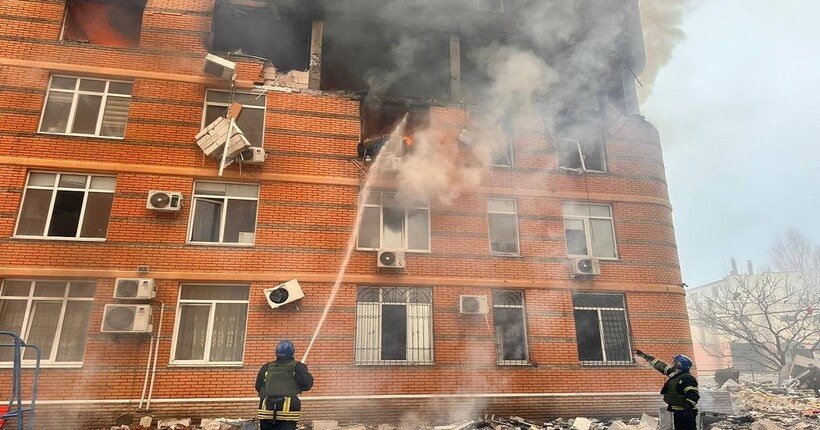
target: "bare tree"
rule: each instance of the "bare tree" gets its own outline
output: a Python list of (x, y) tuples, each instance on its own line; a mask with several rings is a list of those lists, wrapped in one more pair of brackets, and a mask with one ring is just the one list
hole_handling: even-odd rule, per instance
[(812, 243), (801, 233), (798, 230), (790, 229), (782, 237), (778, 237), (770, 249), (770, 254), (774, 268), (779, 271), (798, 272), (805, 275), (813, 275), (810, 280), (816, 280), (816, 275), (820, 270), (820, 247)]
[[(790, 284), (788, 273), (763, 273), (756, 275), (739, 275), (726, 277), (724, 285), (700, 292), (694, 292), (687, 298), (690, 316), (694, 325), (706, 328), (710, 332), (724, 336), (730, 341), (746, 343), (758, 355), (758, 359), (748, 358), (774, 371), (780, 370), (787, 362), (791, 351), (802, 349), (812, 349), (820, 343), (820, 324), (813, 311), (820, 308), (820, 294), (803, 282)], [(721, 351), (706, 351), (718, 355)]]

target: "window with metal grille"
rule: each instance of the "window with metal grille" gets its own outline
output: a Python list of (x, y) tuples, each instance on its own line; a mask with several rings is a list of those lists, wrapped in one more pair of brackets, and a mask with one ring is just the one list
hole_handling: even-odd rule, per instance
[(259, 185), (205, 182), (196, 182), (194, 188), (192, 215), (190, 224), (189, 241), (193, 243), (223, 243), (252, 245), (255, 240), (255, 229), (257, 212)]
[(509, 199), (487, 199), (487, 205), (490, 247), (490, 252), (496, 254), (519, 255), (519, 246), (517, 212), (516, 204), (515, 200)]
[(528, 344), (527, 339), (526, 316), (523, 291), (505, 290), (493, 290), (493, 315), (496, 343), (497, 365), (515, 365), (528, 364)]
[[(27, 343), (39, 346), (42, 354), (41, 359), (42, 364), (82, 365), (89, 328), (90, 315), (97, 283), (90, 281), (30, 280), (6, 279), (0, 288), (0, 331), (10, 331), (16, 333)], [(0, 348), (0, 362), (9, 362), (13, 360), (13, 348)], [(26, 349), (23, 357), (24, 361), (33, 363), (35, 356), (34, 349)]]
[(116, 177), (60, 173), (30, 172), (15, 232), (16, 237), (102, 240), (106, 237), (113, 200), (116, 181)]
[(255, 147), (263, 147), (266, 105), (266, 94), (243, 93), (237, 92), (232, 94), (226, 91), (208, 90), (206, 94), (205, 105), (201, 127), (204, 128), (218, 118), (226, 115), (226, 111), (233, 101), (242, 105), (242, 109), (236, 119), (236, 124), (250, 144)]
[(563, 214), (567, 254), (571, 257), (592, 257), (610, 259), (617, 259), (617, 253), (611, 205), (599, 204), (573, 203), (563, 203)]
[(42, 133), (118, 138), (124, 137), (133, 83), (129, 82), (61, 76), (52, 76), (50, 82), (39, 130)]
[(396, 193), (372, 191), (361, 204), (364, 206), (361, 223), (358, 233), (357, 248), (366, 250), (387, 249), (414, 251), (430, 251), (430, 223), (429, 204), (425, 202), (399, 202), (396, 198)]
[(354, 360), (356, 364), (380, 365), (391, 364), (433, 364), (432, 290), (425, 288), (409, 288), (365, 287), (358, 291), (356, 316), (355, 349)]
[(174, 336), (171, 362), (175, 364), (191, 364), (195, 365), (208, 364), (241, 364), (243, 360), (244, 345), (247, 322), (250, 286), (244, 285), (182, 285), (180, 289)]
[(582, 365), (625, 365), (632, 364), (632, 352), (627, 314), (623, 295), (617, 294), (603, 294), (573, 293), (573, 300), (579, 358)]

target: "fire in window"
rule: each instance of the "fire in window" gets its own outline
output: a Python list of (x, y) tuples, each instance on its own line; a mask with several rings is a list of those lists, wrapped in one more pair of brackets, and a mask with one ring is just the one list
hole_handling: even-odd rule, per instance
[(416, 131), (426, 129), (429, 125), (429, 106), (402, 106), (385, 103), (371, 102), (364, 109), (364, 125), (363, 138), (357, 149), (357, 156), (366, 160), (372, 160), (387, 144), (389, 136), (406, 116), (407, 120), (404, 127), (401, 145), (397, 148), (391, 148), (399, 157), (412, 150), (415, 142), (413, 136)]
[(96, 45), (122, 47), (138, 47), (139, 44), (143, 13), (145, 8), (146, 0), (69, 0), (67, 4), (63, 40), (87, 43)]

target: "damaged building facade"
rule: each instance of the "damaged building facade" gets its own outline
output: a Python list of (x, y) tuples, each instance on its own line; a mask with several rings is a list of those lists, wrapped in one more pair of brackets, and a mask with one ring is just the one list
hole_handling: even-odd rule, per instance
[[(658, 133), (640, 114), (635, 87), (645, 58), (637, 0), (582, 1), (488, 0), (429, 1), (323, 0), (8, 0), (0, 4), (0, 203), (0, 331), (11, 331), (41, 349), (37, 423), (108, 424), (123, 414), (202, 418), (255, 416), (254, 378), (281, 338), (290, 338), (316, 378), (315, 388), (303, 395), (303, 418), (361, 422), (398, 420), (411, 414), (423, 419), (448, 419), (486, 413), (542, 418), (580, 414), (610, 416), (654, 410), (660, 375), (632, 359), (636, 347), (660, 357), (693, 352)], [(0, 350), (0, 376), (14, 375), (10, 349)], [(23, 387), (31, 388), (34, 356), (23, 354)]]

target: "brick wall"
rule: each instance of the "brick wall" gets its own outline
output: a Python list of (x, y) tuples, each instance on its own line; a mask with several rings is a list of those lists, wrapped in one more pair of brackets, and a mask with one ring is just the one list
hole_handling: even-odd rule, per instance
[[(204, 157), (193, 138), (201, 127), (204, 93), (214, 82), (200, 73), (210, 26), (211, 1), (147, 1), (140, 48), (114, 48), (58, 41), (64, 3), (54, 0), (9, 0), (0, 5), (0, 194), (0, 279), (89, 279), (97, 282), (82, 368), (43, 368), (38, 399), (46, 401), (111, 401), (90, 407), (44, 403), (37, 416), (42, 424), (66, 412), (89, 424), (110, 424), (112, 417), (133, 410), (142, 393), (148, 356), (156, 337), (145, 335), (113, 335), (100, 332), (104, 304), (113, 303), (114, 278), (137, 276), (136, 266), (149, 266), (157, 285), (154, 320), (155, 335), (162, 317), (157, 368), (152, 395), (157, 415), (203, 417), (254, 413), (252, 402), (231, 403), (254, 396), (253, 383), (258, 367), (271, 358), (273, 345), (284, 336), (295, 341), (298, 358), (307, 347), (328, 300), (355, 219), (361, 174), (354, 162), (360, 127), (360, 102), (355, 96), (314, 92), (267, 91), (265, 148), (271, 155), (263, 166), (229, 167), (222, 178), (217, 178), (217, 161)], [(494, 170), (448, 205), (431, 203), (431, 253), (407, 254), (408, 273), (377, 271), (374, 252), (353, 251), (346, 277), (308, 361), (317, 383), (305, 402), (305, 417), (374, 422), (394, 420), (411, 410), (420, 415), (458, 408), (454, 400), (384, 399), (365, 403), (350, 397), (395, 394), (434, 395), (498, 393), (530, 394), (534, 397), (481, 399), (480, 412), (541, 417), (595, 413), (603, 415), (642, 411), (652, 396), (623, 396), (604, 393), (654, 392), (664, 379), (653, 370), (638, 366), (592, 367), (578, 365), (571, 291), (625, 292), (633, 344), (662, 358), (692, 350), (659, 139), (654, 126), (635, 116), (613, 125), (606, 142), (608, 173), (579, 176), (558, 169), (555, 145), (538, 127), (516, 131), (514, 168)], [(362, 366), (353, 364), (357, 286), (399, 285), (433, 287), (434, 366)], [(71, 172), (113, 175), (118, 179), (105, 242), (21, 239), (13, 236), (29, 171)], [(169, 365), (180, 283), (248, 283), (251, 288), (243, 364), (235, 367), (181, 367)], [(134, 80), (132, 99), (124, 140), (38, 134), (38, 127), (51, 73)], [(255, 244), (251, 247), (187, 245), (193, 184), (200, 179), (258, 184), (260, 188)], [(570, 201), (611, 203), (620, 258), (602, 262), (602, 274), (592, 280), (571, 279), (565, 250), (562, 203)], [(493, 288), (513, 288), (525, 291), (530, 366), (496, 366), (492, 316), (458, 316), (459, 294), (492, 295)], [(486, 200), (490, 195), (517, 199), (521, 257), (492, 257), (488, 251)], [(468, 115), (460, 106), (432, 106), (431, 128), (453, 144)], [(271, 310), (261, 290), (296, 277), (307, 295), (298, 305)], [(181, 190), (185, 203), (179, 213), (159, 213), (144, 209), (148, 190)], [(239, 65), (240, 80), (257, 81), (261, 65), (250, 61)], [(213, 404), (184, 399), (228, 398)], [(571, 396), (576, 392), (601, 392), (599, 396)], [(309, 397), (332, 396), (337, 400), (313, 400)], [(12, 372), (2, 368), (0, 376), (10, 378)]]

